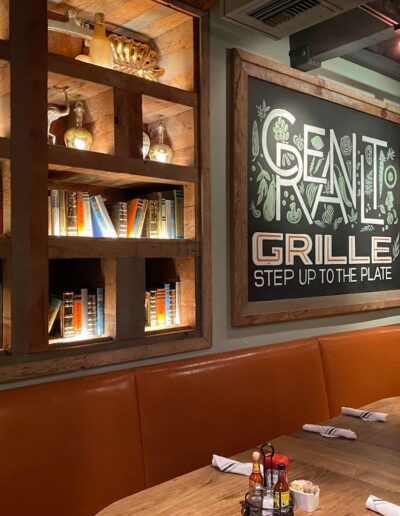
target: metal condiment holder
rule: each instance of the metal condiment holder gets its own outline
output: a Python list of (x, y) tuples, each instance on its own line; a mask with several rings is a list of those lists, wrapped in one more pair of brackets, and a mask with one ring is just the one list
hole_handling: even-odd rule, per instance
[[(241, 512), (242, 516), (294, 516), (294, 501), (290, 492), (290, 497), (289, 506), (282, 509), (278, 508), (266, 508), (253, 505), (249, 500), (250, 493), (246, 493), (244, 501), (241, 501), (242, 508)], [(272, 463), (275, 450), (271, 443), (265, 443), (257, 449), (261, 453), (263, 464), (263, 492), (261, 498), (261, 506), (263, 505), (264, 494), (268, 487), (268, 482), (266, 463), (266, 457), (270, 462), (270, 481), (271, 491), (273, 488), (273, 470)], [(266, 454), (266, 448), (270, 449)]]

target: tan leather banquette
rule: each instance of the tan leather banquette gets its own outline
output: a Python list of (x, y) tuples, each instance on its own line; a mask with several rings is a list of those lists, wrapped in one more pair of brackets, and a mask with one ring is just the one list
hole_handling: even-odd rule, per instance
[[(91, 516), (114, 501), (135, 492), (209, 463), (212, 453), (230, 455), (282, 434), (298, 430), (303, 423), (321, 421), (338, 413), (342, 404), (357, 406), (386, 397), (400, 395), (400, 325), (347, 333), (194, 358), (117, 372), (0, 391), (0, 513), (9, 516)], [(249, 416), (257, 414), (257, 425), (249, 424)]]

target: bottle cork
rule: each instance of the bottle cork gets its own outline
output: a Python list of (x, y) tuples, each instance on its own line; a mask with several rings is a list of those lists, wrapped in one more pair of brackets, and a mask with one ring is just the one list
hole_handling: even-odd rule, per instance
[(260, 455), (261, 455), (259, 451), (254, 451), (252, 454), (252, 459), (255, 463), (255, 461), (260, 461)]

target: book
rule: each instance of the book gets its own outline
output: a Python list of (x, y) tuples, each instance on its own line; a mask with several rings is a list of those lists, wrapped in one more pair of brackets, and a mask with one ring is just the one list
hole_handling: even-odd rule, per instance
[(76, 202), (77, 220), (77, 232), (78, 236), (85, 236), (85, 214), (83, 196), (83, 192), (77, 192)]
[(127, 236), (129, 237), (133, 237), (133, 230), (139, 203), (139, 199), (134, 199), (127, 202)]
[(157, 325), (161, 325), (165, 324), (166, 321), (165, 316), (165, 289), (163, 288), (160, 288), (156, 289), (156, 307)]
[(160, 208), (160, 234), (159, 238), (163, 238), (163, 239), (167, 238), (166, 217), (166, 200), (162, 198)]
[(150, 293), (151, 292), (147, 291), (145, 293), (145, 326), (149, 326), (150, 324)]
[(175, 324), (181, 324), (181, 295), (180, 282), (176, 280), (175, 287)]
[(51, 297), (49, 304), (48, 321), (48, 333), (50, 334), (57, 316), (61, 307), (62, 303), (61, 299), (55, 297)]
[(66, 216), (67, 230), (67, 236), (78, 236), (77, 221), (77, 192), (67, 191), (66, 194), (66, 208), (67, 212)]
[(74, 312), (74, 329), (75, 335), (81, 335), (82, 331), (82, 300), (81, 295), (74, 295), (74, 306), (73, 304)]
[(96, 295), (90, 294), (88, 296), (87, 325), (87, 335), (92, 336), (97, 335), (97, 306)]
[(150, 302), (149, 311), (150, 326), (157, 326), (157, 309), (156, 302), (157, 294), (156, 290), (150, 290), (149, 293), (149, 298)]
[(147, 211), (148, 205), (148, 199), (143, 199), (142, 202), (139, 213), (140, 213), (138, 223), (136, 229), (134, 228), (136, 238), (141, 238), (142, 236), (143, 229)]
[(174, 189), (175, 207), (175, 238), (180, 239), (184, 239), (184, 198), (182, 190)]
[(171, 319), (172, 323), (170, 324), (176, 324), (176, 293), (175, 288), (171, 288), (170, 291), (170, 305)]
[(83, 192), (82, 195), (83, 202), (84, 222), (84, 228), (82, 236), (93, 237), (92, 218), (91, 214), (90, 199), (89, 195), (87, 192)]
[(158, 199), (149, 199), (147, 214), (147, 236), (150, 238), (159, 238), (160, 230), (160, 215), (159, 204), (160, 204)]
[(170, 293), (171, 291), (169, 282), (164, 284), (165, 300), (165, 324), (170, 325), (174, 324), (174, 321), (172, 317), (171, 306), (171, 298)]
[(127, 202), (115, 202), (113, 203), (108, 203), (107, 205), (112, 223), (119, 238), (127, 238), (127, 219), (128, 207)]
[(60, 232), (60, 236), (66, 236), (67, 234), (67, 217), (66, 196), (66, 191), (62, 190), (59, 190), (59, 214)]
[(96, 334), (99, 336), (105, 335), (104, 334), (104, 290), (103, 288), (97, 288), (96, 291), (97, 309), (96, 307), (97, 317), (97, 323)]
[(51, 234), (54, 236), (60, 236), (60, 223), (59, 200), (59, 190), (52, 189), (50, 192), (51, 200)]
[(81, 288), (81, 293), (82, 315), (82, 330), (81, 332), (82, 336), (86, 336), (88, 333), (88, 290), (87, 288), (83, 288), (82, 290)]
[(90, 196), (90, 203), (92, 215), (93, 235), (97, 237), (102, 237), (117, 238), (117, 234), (116, 232), (101, 195), (95, 196)]
[(74, 316), (73, 312), (74, 296), (74, 292), (64, 292), (62, 295), (62, 300), (61, 323), (61, 333), (63, 338), (69, 338), (74, 336)]
[(51, 215), (52, 211), (52, 202), (51, 195), (48, 195), (48, 235), (52, 235), (52, 219)]

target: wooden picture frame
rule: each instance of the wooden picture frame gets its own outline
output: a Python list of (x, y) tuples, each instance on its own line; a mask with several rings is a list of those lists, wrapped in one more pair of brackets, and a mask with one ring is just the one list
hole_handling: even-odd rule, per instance
[(345, 293), (346, 294), (254, 301), (249, 301), (249, 280), (248, 225), (249, 215), (248, 192), (248, 176), (250, 167), (248, 165), (248, 137), (248, 92), (249, 78), (254, 78), (314, 97), (398, 124), (400, 123), (400, 108), (312, 76), (283, 65), (234, 48), (231, 52), (231, 143), (231, 192), (230, 203), (231, 225), (231, 272), (231, 321), (233, 326), (260, 324), (303, 319), (396, 307), (400, 306), (400, 289), (373, 292)]

